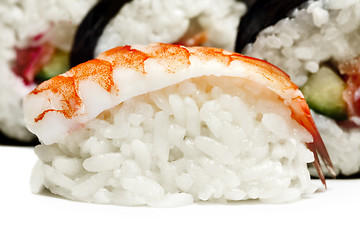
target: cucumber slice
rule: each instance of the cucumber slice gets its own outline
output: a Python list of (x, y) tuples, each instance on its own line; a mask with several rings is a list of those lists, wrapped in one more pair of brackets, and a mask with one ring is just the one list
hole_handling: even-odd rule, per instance
[(36, 75), (35, 77), (38, 82), (46, 81), (47, 80), (53, 77), (63, 73), (70, 69), (69, 56), (69, 54), (63, 51), (59, 50), (57, 50), (54, 55), (52, 59), (45, 65), (42, 68)]
[(346, 88), (346, 84), (338, 74), (330, 68), (326, 66), (322, 66), (317, 73), (310, 75), (307, 82), (301, 89), (308, 104), (310, 108), (319, 113), (327, 116), (332, 118), (336, 120), (343, 120), (347, 119), (346, 103), (343, 98), (343, 92)]

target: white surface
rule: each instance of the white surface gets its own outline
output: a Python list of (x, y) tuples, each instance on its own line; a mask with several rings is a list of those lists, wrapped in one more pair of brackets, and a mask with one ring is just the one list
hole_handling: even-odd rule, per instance
[(29, 178), (36, 158), (32, 148), (8, 147), (0, 146), (1, 171), (0, 176), (0, 187), (2, 191), (0, 197), (0, 239), (138, 239), (142, 238), (159, 239), (254, 239), (258, 238), (269, 239), (312, 239), (318, 237), (324, 239), (347, 238), (354, 239), (359, 236), (360, 194), (360, 180), (328, 180), (328, 190), (324, 191), (318, 180), (312, 180), (321, 189), (313, 195), (293, 203), (276, 205), (259, 203), (258, 201), (247, 201), (229, 204), (205, 203), (176, 208), (125, 207), (109, 205), (100, 205), (76, 202), (52, 196), (38, 195), (30, 193)]

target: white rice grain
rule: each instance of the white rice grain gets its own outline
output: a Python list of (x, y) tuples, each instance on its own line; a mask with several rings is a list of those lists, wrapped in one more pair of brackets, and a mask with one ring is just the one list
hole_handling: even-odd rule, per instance
[(119, 153), (108, 153), (106, 154), (102, 154), (85, 159), (82, 165), (87, 171), (92, 172), (99, 172), (111, 170), (115, 169), (120, 167), (123, 161), (123, 156)]
[(100, 172), (95, 174), (85, 181), (77, 185), (72, 188), (72, 195), (77, 198), (86, 200), (86, 198), (95, 193), (101, 188), (105, 186), (107, 182), (110, 178), (111, 177), (111, 173), (106, 171), (104, 172)]
[(63, 174), (67, 176), (72, 177), (78, 175), (82, 170), (82, 164), (80, 160), (75, 158), (70, 158), (62, 156), (57, 156), (59, 157), (55, 157), (52, 162), (52, 166)]
[(134, 154), (135, 161), (143, 168), (141, 169), (148, 169), (150, 168), (151, 160), (151, 156), (149, 152), (148, 148), (141, 140), (137, 139), (136, 139), (132, 141), (131, 145), (132, 151)]

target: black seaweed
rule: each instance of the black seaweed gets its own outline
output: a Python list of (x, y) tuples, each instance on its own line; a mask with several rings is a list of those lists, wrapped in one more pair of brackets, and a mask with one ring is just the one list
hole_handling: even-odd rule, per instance
[(98, 41), (104, 30), (106, 26), (112, 18), (116, 16), (120, 9), (127, 3), (132, 0), (101, 0), (92, 8), (82, 21), (76, 33), (74, 40), (70, 57), (71, 68), (79, 64), (94, 58), (94, 52)]
[(240, 23), (238, 27), (238, 31), (236, 41), (235, 52), (241, 53), (246, 45), (255, 41), (257, 36), (260, 31), (269, 26), (273, 25), (280, 20), (286, 17), (290, 11), (307, 1), (305, 0), (256, 0), (254, 1), (247, 1), (251, 3), (251, 5), (246, 14), (241, 19)]
[[(257, 0), (242, 0), (240, 1), (244, 3), (245, 3), (248, 8), (252, 6), (256, 1)], [(239, 1), (241, 0), (239, 0), (237, 0)]]
[(34, 140), (28, 142), (24, 141), (22, 141), (10, 138), (2, 133), (1, 131), (0, 134), (0, 146), (4, 145), (13, 146), (34, 146), (40, 144), (40, 143), (36, 138), (34, 135)]

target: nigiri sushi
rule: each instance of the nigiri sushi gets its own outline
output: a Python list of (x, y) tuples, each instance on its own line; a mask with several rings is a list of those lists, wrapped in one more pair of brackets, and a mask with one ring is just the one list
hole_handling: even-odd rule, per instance
[[(316, 123), (331, 157), (336, 171), (339, 175), (348, 176), (360, 173), (360, 104), (359, 91), (360, 83), (359, 79), (360, 33), (360, 0), (354, 0), (338, 1), (334, 0), (319, 0), (315, 1), (298, 1), (298, 3), (305, 2), (289, 13), (283, 9), (284, 18), (263, 29), (254, 30), (254, 33), (259, 32), (252, 40), (244, 38), (247, 27), (243, 25), (239, 31), (237, 51), (258, 58), (268, 61), (286, 71), (294, 82), (302, 91), (311, 109)], [(252, 6), (266, 4), (278, 4), (285, 6), (288, 2), (275, 0), (267, 1), (259, 0)], [(257, 21), (256, 9), (250, 9), (251, 14), (244, 17), (255, 26)]]
[(155, 43), (147, 46), (140, 45), (122, 46), (106, 51), (97, 57), (41, 84), (24, 98), (24, 110), (26, 127), (40, 138), (41, 144), (34, 148), (39, 159), (33, 170), (31, 181), (32, 192), (39, 193), (45, 188), (56, 194), (79, 201), (125, 205), (178, 206), (189, 204), (195, 201), (236, 201), (248, 199), (259, 199), (265, 202), (284, 202), (297, 200), (304, 195), (313, 193), (317, 188), (310, 178), (307, 163), (314, 163), (322, 182), (326, 184), (319, 162), (318, 154), (330, 172), (334, 173), (329, 157), (302, 94), (283, 71), (266, 62), (217, 48), (197, 47), (187, 47), (176, 45)]
[(21, 103), (22, 97), (31, 91), (41, 82), (66, 71), (73, 65), (92, 59), (101, 52), (116, 46), (136, 43), (147, 44), (154, 41), (195, 45), (201, 44), (230, 49), (234, 47), (234, 39), (239, 18), (245, 11), (245, 6), (242, 2), (233, 0), (204, 0), (193, 2), (181, 0), (166, 1), (162, 0), (136, 0), (132, 1), (106, 0), (79, 0), (75, 1), (67, 0), (46, 1), (34, 0), (2, 0), (0, 4), (0, 28), (1, 32), (0, 45), (0, 144), (3, 143), (1, 135), (25, 142), (31, 141), (35, 137), (27, 131), (24, 125)]

